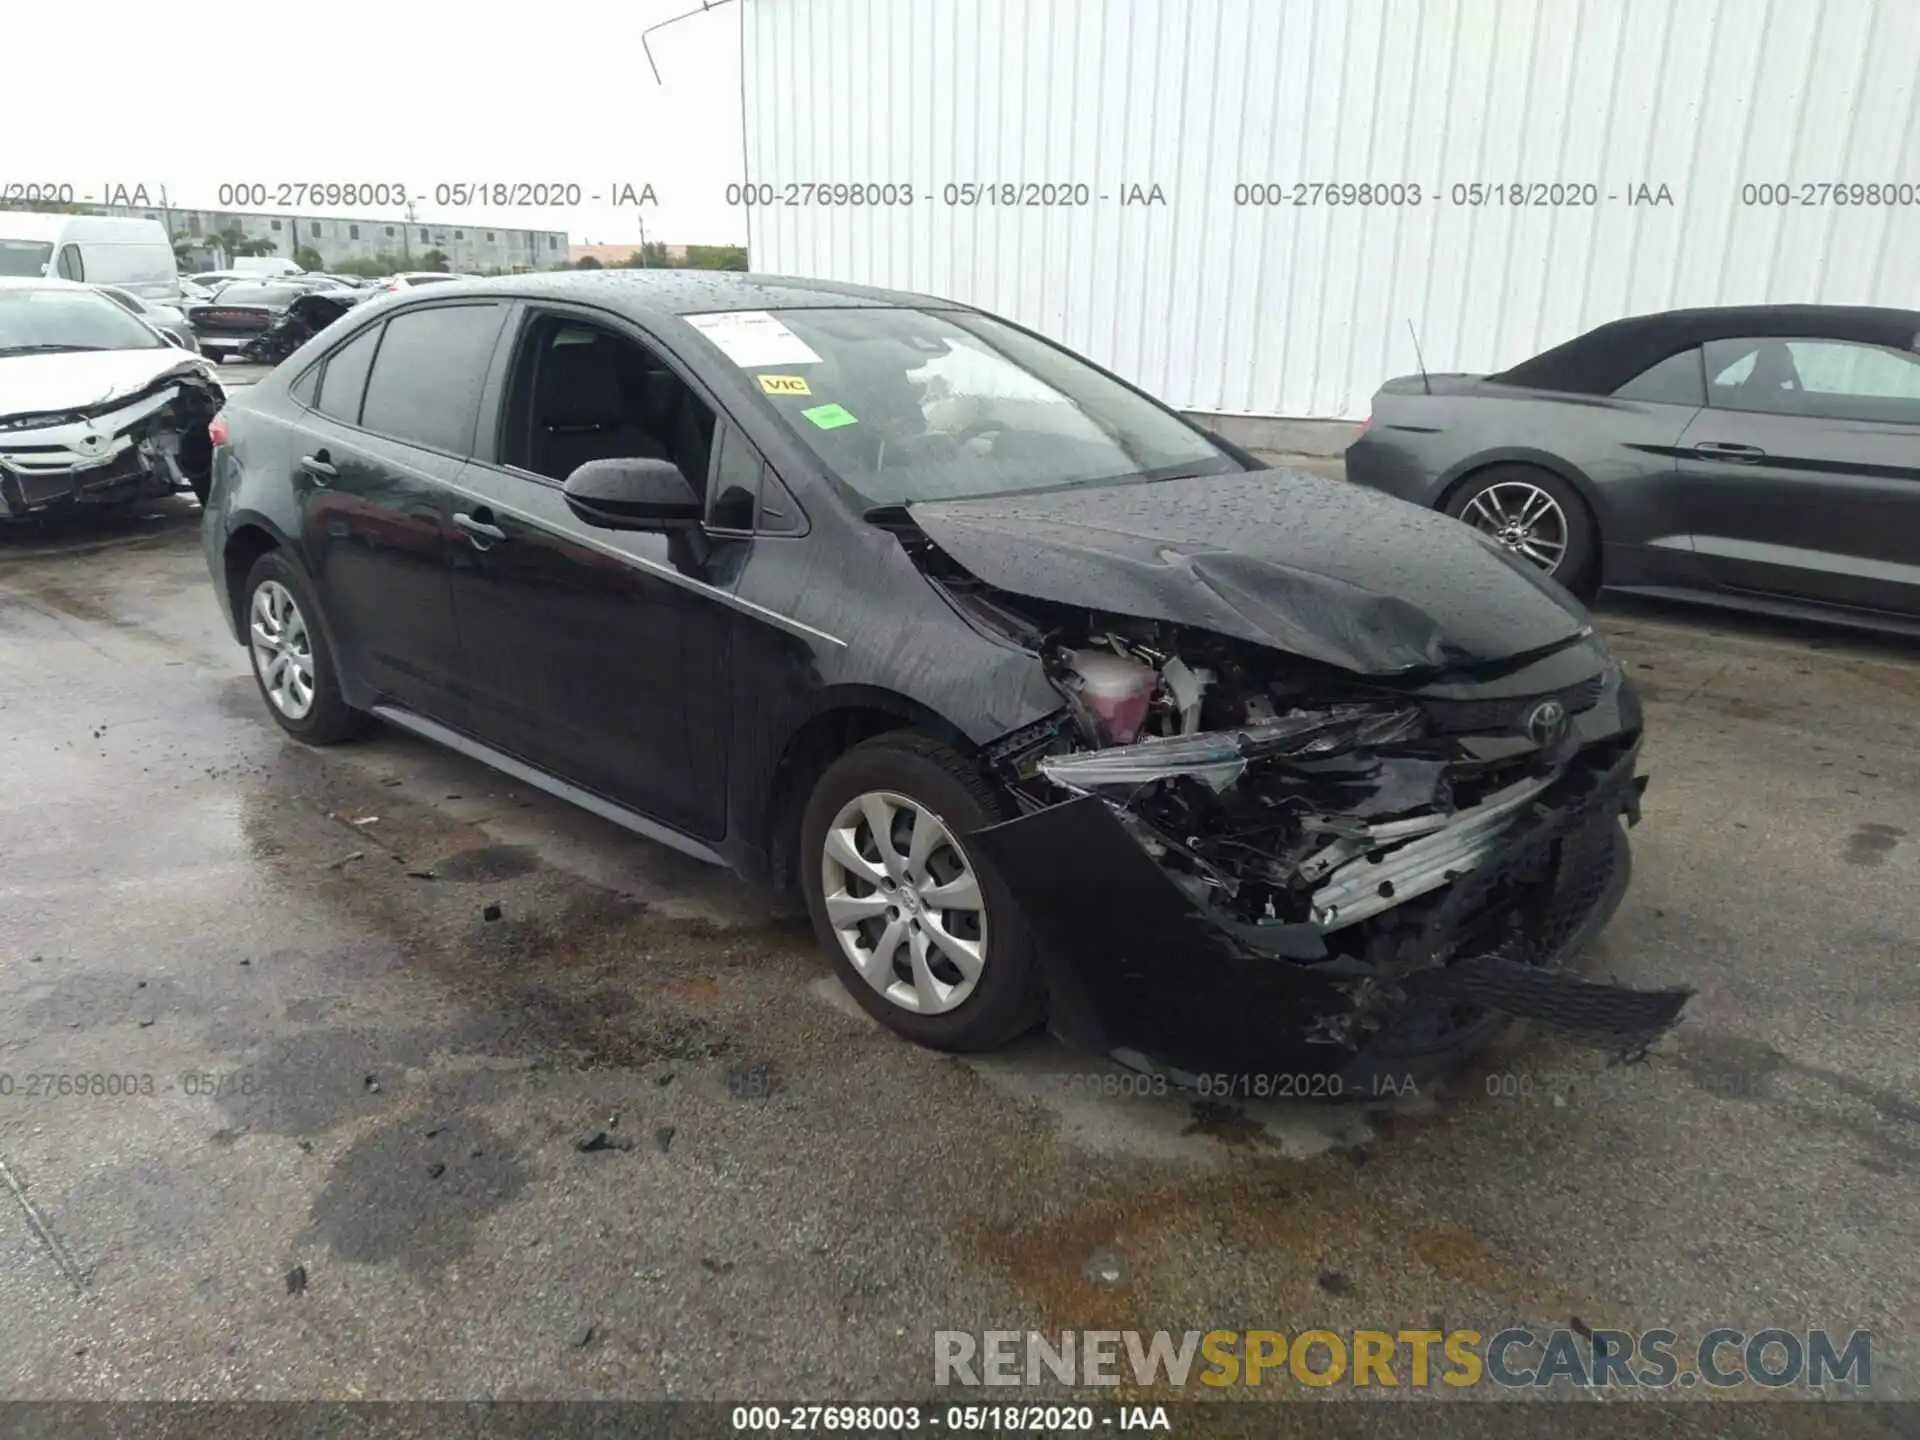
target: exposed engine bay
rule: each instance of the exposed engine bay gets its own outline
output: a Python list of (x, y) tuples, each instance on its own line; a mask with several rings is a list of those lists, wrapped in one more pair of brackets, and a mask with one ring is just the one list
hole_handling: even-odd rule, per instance
[(21, 519), (63, 505), (114, 506), (189, 490), (204, 499), (210, 482), (213, 449), (207, 425), (225, 402), (225, 391), (196, 358), (132, 393), (119, 394), (90, 405), (54, 412), (0, 414), (0, 519)]
[[(978, 580), (923, 535), (892, 526), (924, 572), (975, 625), (1034, 652), (1065, 703), (1060, 715), (1003, 739), (989, 757), (1025, 818), (981, 833), (1005, 872), (1048, 875), (1022, 895), (1044, 933), (1049, 909), (1135, 907), (1149, 880), (1105, 886), (1052, 857), (1064, 848), (1115, 875), (1133, 865), (1093, 831), (1123, 832), (1185, 902), (1165, 905), (1160, 944), (1190, 949), (1202, 921), (1215, 948), (1315, 974), (1341, 997), (1311, 1017), (1311, 1038), (1351, 1053), (1400, 1023), (1422, 998), (1464, 1025), (1492, 1010), (1544, 1020), (1621, 1051), (1635, 1050), (1674, 1021), (1689, 992), (1640, 992), (1553, 975), (1573, 930), (1625, 883), (1625, 847), (1617, 816), (1638, 820), (1638, 710), (1604, 652), (1551, 693), (1504, 693), (1512, 687), (1369, 677), (1186, 625), (1092, 612), (1011, 594)], [(1097, 944), (1054, 934), (1080, 950), (1133, 951), (1145, 944), (1115, 930)]]

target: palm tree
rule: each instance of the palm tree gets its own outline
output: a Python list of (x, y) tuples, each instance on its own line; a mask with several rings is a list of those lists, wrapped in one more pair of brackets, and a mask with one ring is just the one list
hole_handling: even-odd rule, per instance
[(274, 254), (277, 250), (276, 242), (265, 238), (253, 238), (246, 236), (241, 227), (236, 223), (218, 232), (215, 238), (220, 248), (231, 258)]

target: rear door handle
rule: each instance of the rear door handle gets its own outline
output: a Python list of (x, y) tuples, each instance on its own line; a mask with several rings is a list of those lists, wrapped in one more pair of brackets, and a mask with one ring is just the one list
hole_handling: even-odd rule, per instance
[(337, 468), (328, 460), (328, 454), (324, 449), (315, 454), (303, 456), (299, 463), (301, 470), (323, 481), (337, 478), (338, 474)]
[(491, 511), (482, 508), (476, 515), (457, 511), (452, 517), (455, 525), (467, 533), (473, 540), (476, 548), (483, 549), (490, 548), (490, 542), (503, 541), (507, 538), (506, 532), (490, 522)]
[(1700, 442), (1693, 447), (1696, 454), (1706, 458), (1730, 460), (1738, 462), (1754, 462), (1765, 458), (1766, 452), (1759, 447), (1735, 442)]

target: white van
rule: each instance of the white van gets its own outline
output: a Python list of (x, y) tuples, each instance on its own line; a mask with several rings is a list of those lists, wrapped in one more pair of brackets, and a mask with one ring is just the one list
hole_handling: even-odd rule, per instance
[(264, 277), (273, 277), (302, 274), (306, 273), (298, 264), (287, 258), (275, 256), (248, 256), (232, 258), (229, 266), (235, 274)]
[(151, 302), (177, 305), (180, 300), (176, 260), (169, 236), (161, 222), (142, 218), (0, 211), (0, 275), (52, 277), (97, 284), (116, 284)]

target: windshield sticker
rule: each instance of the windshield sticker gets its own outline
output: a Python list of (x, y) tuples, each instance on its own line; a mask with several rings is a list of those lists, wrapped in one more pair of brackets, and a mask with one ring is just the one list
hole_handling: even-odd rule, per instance
[(799, 412), (819, 429), (828, 430), (858, 423), (855, 417), (837, 402), (807, 409)]
[(770, 395), (790, 395), (811, 396), (810, 386), (804, 377), (784, 375), (763, 374), (758, 377), (763, 393)]
[(818, 364), (821, 359), (807, 344), (767, 311), (745, 311), (687, 316), (687, 321), (741, 368), (756, 368), (764, 366)]

